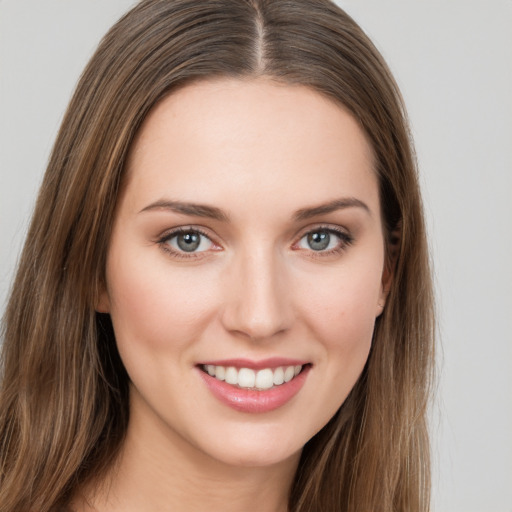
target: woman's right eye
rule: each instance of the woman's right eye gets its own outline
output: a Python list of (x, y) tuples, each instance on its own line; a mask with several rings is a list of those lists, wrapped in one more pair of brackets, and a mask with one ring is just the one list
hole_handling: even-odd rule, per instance
[(160, 241), (164, 245), (170, 247), (166, 249), (173, 251), (171, 252), (190, 254), (204, 252), (213, 248), (213, 243), (209, 237), (197, 230), (190, 229), (188, 230), (181, 230), (167, 235)]

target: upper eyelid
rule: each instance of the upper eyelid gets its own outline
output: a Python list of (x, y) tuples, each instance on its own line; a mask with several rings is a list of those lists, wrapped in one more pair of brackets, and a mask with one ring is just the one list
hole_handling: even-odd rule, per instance
[[(300, 252), (308, 257), (318, 261), (335, 256), (339, 256), (349, 249), (353, 245), (355, 238), (348, 230), (340, 229), (336, 229), (332, 227), (318, 227), (305, 231), (292, 246), (292, 250)], [(335, 235), (338, 239), (336, 246), (330, 249), (320, 250), (316, 251), (311, 248), (298, 247), (302, 240), (310, 233), (318, 232), (319, 231), (327, 231)]]
[(301, 229), (296, 236), (297, 240), (299, 240), (308, 234), (318, 231), (326, 231), (334, 233), (340, 235), (344, 235), (348, 237), (353, 238), (350, 230), (342, 226), (325, 223), (321, 223), (313, 226), (308, 226)]
[(182, 233), (195, 232), (208, 239), (214, 248), (213, 251), (215, 252), (222, 248), (218, 243), (214, 241), (210, 235), (204, 232), (204, 230), (196, 226), (181, 226), (173, 228), (164, 231), (156, 240), (156, 244), (173, 258), (178, 260), (187, 261), (191, 261), (203, 258), (211, 251), (208, 250), (196, 252), (196, 251), (187, 252), (176, 248), (171, 245), (170, 240)]
[(200, 226), (187, 225), (168, 229), (162, 232), (157, 238), (160, 241), (165, 240), (182, 233), (192, 232), (196, 232), (209, 239), (215, 244), (214, 237), (207, 229)]
[[(181, 233), (192, 232), (197, 232), (211, 241), (215, 245), (220, 246), (224, 245), (224, 242), (219, 242), (220, 237), (207, 228), (199, 225), (185, 225), (167, 229), (160, 234), (157, 238), (157, 242), (163, 242)], [(344, 227), (327, 223), (320, 223), (315, 225), (309, 225), (302, 228), (294, 235), (292, 245), (296, 244), (305, 236), (316, 231), (327, 231), (333, 233), (342, 238), (347, 238), (352, 240), (354, 237), (350, 230)]]
[[(307, 228), (300, 233), (296, 238), (294, 244), (293, 242), (292, 248), (296, 247), (301, 241), (305, 237), (309, 234), (321, 231), (326, 231), (333, 234), (340, 239), (340, 248), (345, 248), (353, 244), (355, 240), (354, 235), (347, 229), (340, 226), (326, 225), (321, 225)], [(314, 253), (318, 256), (331, 252), (333, 250), (324, 252), (320, 251)]]
[(182, 258), (191, 258), (198, 257), (209, 251), (192, 252), (188, 253), (172, 247), (170, 241), (179, 234), (190, 232), (196, 232), (208, 239), (212, 246), (210, 249), (216, 252), (222, 249), (224, 247), (202, 228), (195, 226), (178, 226), (180, 227), (171, 228), (165, 231), (155, 239), (155, 243), (162, 247), (166, 251)]

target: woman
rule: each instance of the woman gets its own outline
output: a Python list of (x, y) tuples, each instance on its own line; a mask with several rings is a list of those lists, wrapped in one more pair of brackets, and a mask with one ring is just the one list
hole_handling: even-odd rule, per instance
[(0, 403), (1, 472), (0, 501), (2, 510), (221, 510), (296, 511), (428, 510), (429, 472), (426, 408), (433, 353), (432, 294), (420, 197), (404, 111), (396, 85), (376, 49), (348, 15), (326, 0), (213, 0), (144, 0), (120, 20), (106, 36), (84, 72), (64, 120), (48, 166), (5, 317), (2, 385)]

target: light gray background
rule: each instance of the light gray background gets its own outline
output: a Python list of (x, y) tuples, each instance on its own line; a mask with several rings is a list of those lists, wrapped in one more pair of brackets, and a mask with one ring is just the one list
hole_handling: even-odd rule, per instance
[[(434, 512), (512, 512), (512, 42), (512, 0), (338, 0), (340, 4), (363, 26), (386, 57), (401, 87), (409, 109), (420, 164), (435, 266), (440, 316), (439, 389), (432, 416), (434, 455)], [(0, 0), (0, 306), (2, 310), (40, 180), (60, 121), (77, 78), (103, 33), (134, 2), (130, 0)]]

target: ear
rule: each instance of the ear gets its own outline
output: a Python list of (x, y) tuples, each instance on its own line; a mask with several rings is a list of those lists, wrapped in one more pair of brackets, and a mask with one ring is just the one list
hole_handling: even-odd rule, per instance
[(380, 292), (376, 315), (378, 317), (383, 311), (393, 282), (397, 262), (400, 251), (402, 232), (402, 221), (400, 220), (397, 224), (394, 230), (390, 233), (389, 240), (386, 245), (385, 252), (385, 260), (382, 275)]

